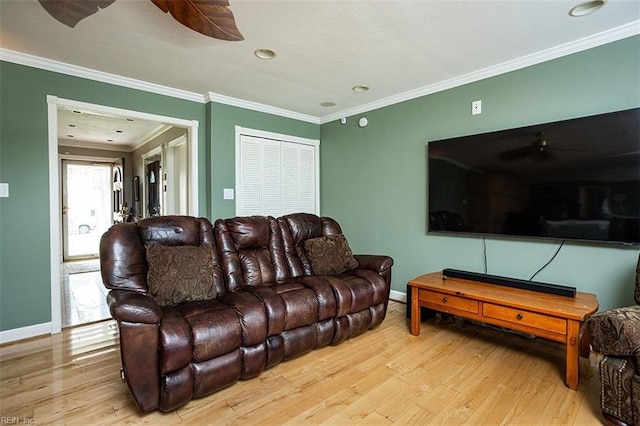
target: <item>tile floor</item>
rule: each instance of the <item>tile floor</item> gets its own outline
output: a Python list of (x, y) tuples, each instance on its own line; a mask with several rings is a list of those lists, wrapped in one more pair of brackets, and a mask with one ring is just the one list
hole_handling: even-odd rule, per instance
[(99, 259), (94, 260), (65, 262), (62, 269), (62, 328), (99, 321), (111, 318), (106, 300), (107, 291), (102, 282), (99, 270)]

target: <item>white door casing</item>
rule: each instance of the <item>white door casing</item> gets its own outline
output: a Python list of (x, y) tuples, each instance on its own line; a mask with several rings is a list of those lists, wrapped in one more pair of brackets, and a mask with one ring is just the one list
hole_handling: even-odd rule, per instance
[(195, 120), (188, 120), (105, 106), (60, 98), (49, 94), (46, 99), (48, 107), (48, 141), (49, 175), (50, 225), (50, 269), (51, 291), (51, 314), (50, 333), (55, 334), (60, 333), (62, 320), (61, 309), (61, 264), (62, 260), (61, 245), (62, 234), (61, 229), (60, 180), (60, 171), (58, 151), (58, 108), (65, 107), (89, 110), (105, 114), (158, 122), (185, 128), (187, 129), (188, 175), (189, 199), (188, 214), (199, 216), (198, 183), (198, 132), (199, 122)]

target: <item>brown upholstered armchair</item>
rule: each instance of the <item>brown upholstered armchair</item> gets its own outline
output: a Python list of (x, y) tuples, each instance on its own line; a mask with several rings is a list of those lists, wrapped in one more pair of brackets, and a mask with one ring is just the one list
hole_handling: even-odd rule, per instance
[(600, 363), (601, 395), (601, 408), (606, 419), (614, 424), (640, 425), (640, 257), (636, 268), (635, 291), (634, 296), (636, 305), (614, 309), (599, 313), (591, 317), (587, 323), (587, 329), (592, 350), (605, 356)]

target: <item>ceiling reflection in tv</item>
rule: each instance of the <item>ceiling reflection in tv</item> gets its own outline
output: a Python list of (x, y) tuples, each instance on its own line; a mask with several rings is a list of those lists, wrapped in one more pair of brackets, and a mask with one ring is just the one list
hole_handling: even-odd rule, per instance
[(487, 133), (428, 142), (428, 232), (443, 232), (535, 237), (640, 244), (640, 108), (629, 110)]

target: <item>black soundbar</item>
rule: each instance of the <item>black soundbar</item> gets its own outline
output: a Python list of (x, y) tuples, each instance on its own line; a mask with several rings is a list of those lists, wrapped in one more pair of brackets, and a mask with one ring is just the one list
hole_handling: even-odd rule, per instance
[(576, 288), (572, 287), (524, 280), (505, 277), (459, 270), (447, 268), (443, 270), (443, 280), (448, 277), (457, 278), (511, 287), (541, 292), (569, 297), (575, 297), (576, 292)]

